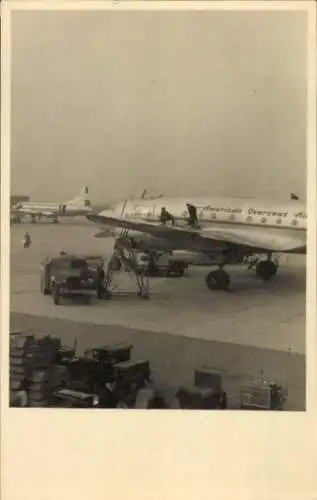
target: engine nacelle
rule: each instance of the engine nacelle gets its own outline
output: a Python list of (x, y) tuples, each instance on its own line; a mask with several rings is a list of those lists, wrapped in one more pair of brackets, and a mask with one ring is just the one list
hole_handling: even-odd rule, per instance
[[(167, 240), (150, 236), (138, 231), (129, 230), (128, 237), (132, 239), (138, 250), (147, 251), (153, 250), (160, 251), (169, 251), (173, 250), (169, 241)], [(119, 238), (121, 234), (121, 228), (115, 228), (113, 232), (113, 236)]]

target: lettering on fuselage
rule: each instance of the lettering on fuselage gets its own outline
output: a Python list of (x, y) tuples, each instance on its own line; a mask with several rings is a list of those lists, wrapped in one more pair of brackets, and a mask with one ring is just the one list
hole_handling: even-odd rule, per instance
[[(307, 218), (306, 212), (302, 211), (295, 212), (285, 211), (264, 210), (246, 206), (242, 207), (231, 207), (229, 206), (217, 207), (210, 205), (200, 206), (196, 205), (198, 220), (202, 222), (215, 221), (233, 223), (271, 225), (294, 227), (301, 225)], [(159, 220), (161, 207), (152, 207), (139, 205), (141, 206), (134, 206), (130, 214), (132, 217), (149, 220)], [(179, 225), (183, 226), (185, 220), (188, 220), (189, 215), (188, 210), (185, 209), (178, 212), (180, 214), (173, 213), (175, 220), (175, 225)], [(165, 209), (169, 210), (168, 205)]]
[[(214, 207), (207, 205), (200, 210), (199, 219), (204, 218), (204, 213), (208, 213), (212, 220), (216, 220), (223, 221), (222, 215), (225, 214), (229, 216), (225, 218), (229, 221), (238, 221), (236, 216), (240, 215), (239, 220), (240, 223), (246, 222), (250, 223), (255, 222), (265, 225), (275, 218), (274, 223), (280, 225), (293, 214), (293, 218), (290, 222), (292, 226), (298, 226), (298, 220), (303, 220), (307, 219), (307, 215), (303, 211), (291, 214), (290, 212), (284, 212), (265, 210), (255, 209), (251, 207), (249, 208), (218, 207)], [(248, 214), (244, 217), (240, 216), (244, 213)]]
[(242, 213), (242, 209), (240, 208), (223, 207), (221, 208), (216, 207), (212, 207), (209, 205), (206, 206), (202, 208), (203, 211), (216, 213), (226, 213), (231, 214)]
[(278, 212), (272, 211), (258, 210), (251, 208), (248, 209), (248, 214), (251, 215), (256, 215), (270, 217), (274, 216), (279, 217), (279, 218), (284, 217), (284, 218), (288, 216), (288, 212)]
[(299, 213), (294, 213), (295, 218), (303, 219), (307, 219), (307, 214), (304, 212), (297, 212)]

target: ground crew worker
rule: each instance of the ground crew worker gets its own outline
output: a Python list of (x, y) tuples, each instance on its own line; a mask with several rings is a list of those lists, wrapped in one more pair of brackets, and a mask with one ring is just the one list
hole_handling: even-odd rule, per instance
[(105, 277), (105, 272), (103, 267), (102, 264), (99, 264), (97, 268), (97, 294), (99, 299), (101, 299), (103, 294), (104, 289)]
[(187, 208), (189, 216), (188, 221), (189, 226), (193, 226), (194, 227), (198, 225), (198, 221), (197, 210), (195, 206), (190, 204), (187, 204)]
[(28, 248), (30, 247), (32, 242), (31, 239), (31, 238), (28, 232), (26, 232), (24, 236), (23, 243), (24, 248)]
[(160, 218), (161, 223), (166, 224), (166, 222), (170, 221), (173, 227), (175, 224), (175, 220), (172, 214), (171, 214), (167, 211), (165, 207), (162, 207), (161, 211)]

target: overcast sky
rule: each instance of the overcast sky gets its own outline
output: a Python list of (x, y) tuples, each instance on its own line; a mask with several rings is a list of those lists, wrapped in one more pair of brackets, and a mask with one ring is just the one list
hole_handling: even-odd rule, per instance
[(179, 195), (286, 196), (292, 191), (305, 196), (306, 153), (306, 14), (302, 12), (118, 12), (14, 12), (12, 28), (12, 192), (28, 194), (35, 200), (62, 201), (68, 199), (87, 184), (95, 201), (114, 201), (130, 195), (139, 195), (144, 187), (153, 194)]

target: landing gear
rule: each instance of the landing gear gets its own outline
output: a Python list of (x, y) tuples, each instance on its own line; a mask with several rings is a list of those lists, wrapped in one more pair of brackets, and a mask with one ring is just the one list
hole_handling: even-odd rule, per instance
[[(230, 284), (230, 276), (225, 272), (223, 268), (226, 263), (229, 263), (233, 261), (227, 259), (230, 257), (230, 253), (226, 252), (223, 256), (223, 261), (218, 270), (214, 270), (209, 273), (206, 278), (206, 284), (210, 291), (219, 290), (223, 290), (228, 291)], [(267, 260), (260, 261), (259, 256), (256, 256), (248, 265), (247, 269), (250, 270), (255, 267), (256, 275), (264, 281), (269, 281), (276, 275), (278, 268), (278, 259), (272, 260), (272, 253), (267, 252)]]
[(252, 260), (248, 267), (248, 271), (255, 267), (256, 275), (264, 281), (271, 281), (272, 277), (276, 275), (278, 268), (278, 263), (277, 258), (274, 262), (272, 259), (272, 253), (268, 251), (267, 256), (267, 260), (260, 260), (258, 256)]
[(264, 261), (260, 261), (256, 266), (256, 275), (262, 279), (264, 281), (269, 281), (273, 278), (272, 277), (276, 275), (278, 267), (277, 266), (272, 260), (268, 260)]
[(232, 262), (233, 257), (233, 253), (230, 249), (222, 252), (222, 262), (217, 270), (212, 271), (207, 275), (206, 280), (206, 284), (210, 291), (217, 290), (229, 291), (230, 283), (230, 277), (228, 273), (224, 269), (225, 265)]
[(103, 295), (104, 293), (105, 298), (110, 299), (112, 295), (113, 286), (113, 282), (116, 274), (125, 270), (132, 277), (137, 287), (137, 296), (144, 299), (149, 299), (149, 287), (148, 272), (146, 267), (140, 274), (138, 266), (137, 256), (131, 238), (128, 237), (128, 229), (122, 229), (120, 236), (116, 240), (114, 246), (113, 253), (109, 261), (106, 273), (104, 289)]
[(222, 267), (221, 267), (217, 270), (212, 271), (207, 275), (206, 280), (206, 284), (209, 289), (209, 290), (213, 291), (214, 290), (222, 290), (227, 291), (229, 290), (230, 282), (230, 276), (224, 271)]

